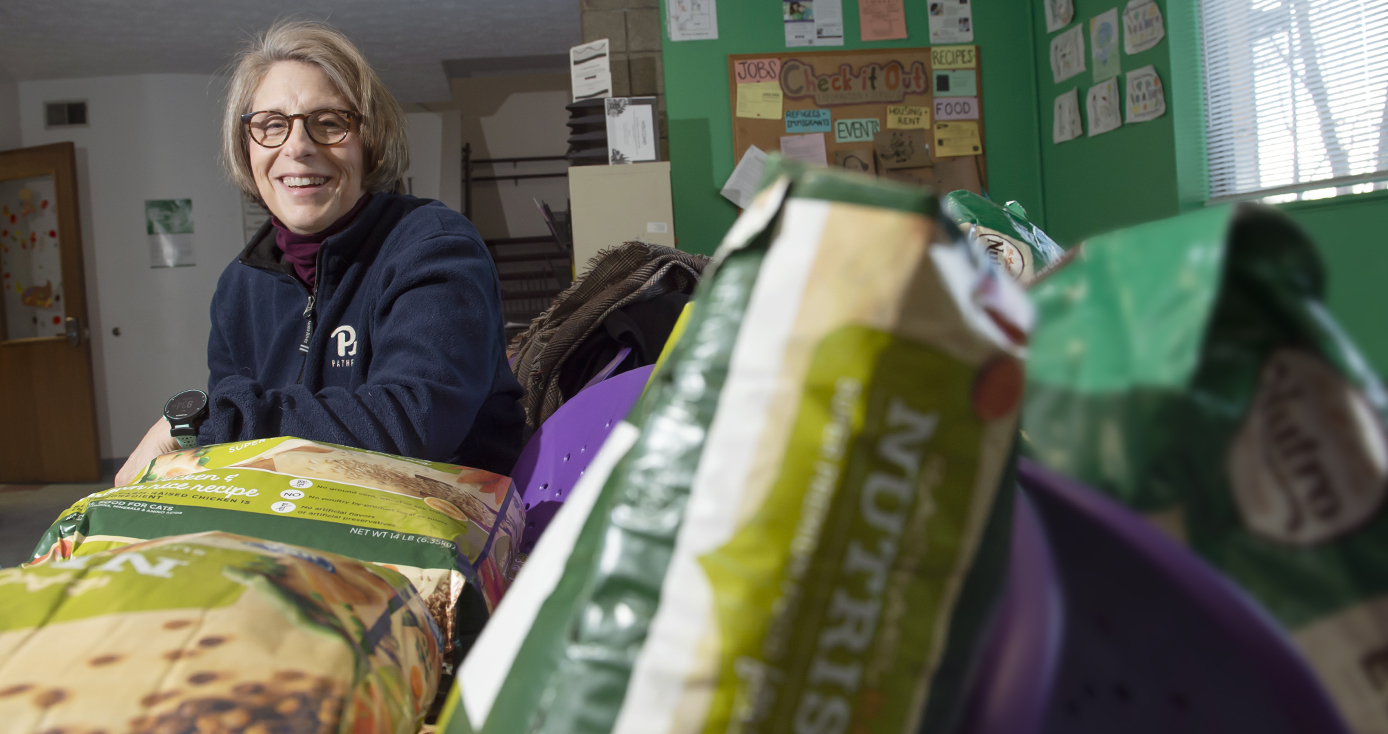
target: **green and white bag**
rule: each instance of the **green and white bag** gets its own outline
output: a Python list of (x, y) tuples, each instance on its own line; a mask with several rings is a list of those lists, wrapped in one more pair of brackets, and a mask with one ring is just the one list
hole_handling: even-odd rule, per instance
[(1019, 202), (1011, 201), (1002, 206), (968, 190), (956, 190), (942, 198), (942, 211), (966, 234), (975, 238), (997, 265), (1014, 280), (1024, 285), (1028, 284), (1048, 267), (1060, 260), (1065, 253), (1047, 234), (1030, 222), (1025, 211)]
[(53, 523), (34, 552), (35, 563), (95, 553), (153, 538), (216, 530), (281, 542), (290, 542), (387, 566), (408, 577), (423, 597), (443, 634), (450, 658), (459, 660), (509, 585), (512, 557), (524, 527), (524, 509), (509, 478), (480, 470), (286, 437), (180, 450), (154, 459), (135, 484), (97, 492), (77, 502)]
[(1053, 469), (1083, 481), (1144, 513), (1242, 586), (1283, 624), (1357, 732), (1388, 732), (1388, 517), (1382, 510), (1388, 491), (1388, 402), (1378, 379), (1323, 304), (1324, 275), (1311, 243), (1290, 220), (1266, 207), (1208, 209), (1094, 238), (1068, 263), (1031, 288), (1039, 319), (1032, 337), (1024, 424), (1025, 452)]
[(958, 716), (975, 652), (1005, 572), (1011, 518), (1013, 453), (1023, 381), (1023, 341), (1031, 311), (1022, 293), (949, 225), (936, 219), (936, 200), (926, 191), (850, 174), (774, 163), (766, 187), (733, 226), (698, 291), (686, 330), (629, 422), (618, 425), (542, 539), (462, 668), (439, 728), (441, 732), (858, 732), (944, 731)]

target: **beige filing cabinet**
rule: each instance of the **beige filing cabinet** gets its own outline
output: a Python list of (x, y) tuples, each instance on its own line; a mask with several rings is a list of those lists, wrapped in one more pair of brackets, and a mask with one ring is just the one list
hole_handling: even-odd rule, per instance
[(576, 274), (581, 276), (587, 271), (589, 261), (600, 251), (633, 240), (675, 247), (669, 161), (634, 164), (579, 166), (569, 168), (569, 184)]

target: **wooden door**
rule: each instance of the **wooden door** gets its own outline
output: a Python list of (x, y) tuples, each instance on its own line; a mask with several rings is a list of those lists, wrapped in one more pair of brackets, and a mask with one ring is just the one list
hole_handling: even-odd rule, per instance
[(101, 475), (80, 236), (74, 146), (71, 142), (0, 152), (0, 284), (4, 284), (0, 305), (0, 483), (39, 483), (100, 481)]

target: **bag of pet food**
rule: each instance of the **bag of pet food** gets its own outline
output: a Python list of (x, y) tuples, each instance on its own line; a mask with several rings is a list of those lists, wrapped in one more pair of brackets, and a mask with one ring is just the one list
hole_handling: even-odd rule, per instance
[(222, 533), (205, 533), (147, 541), (108, 551), (0, 571), (0, 718), (7, 733), (28, 734), (43, 732), (157, 734), (184, 732), (239, 734), (413, 734), (422, 723), (440, 677), (443, 640), (418, 593), (404, 576), (382, 567), (308, 549)]
[(1382, 509), (1388, 490), (1388, 404), (1379, 380), (1325, 308), (1324, 274), (1311, 242), (1291, 221), (1270, 208), (1225, 206), (1204, 210), (1094, 238), (1068, 263), (1031, 288), (1039, 319), (1032, 337), (1024, 424), (1025, 452), (1051, 468), (1086, 482), (1146, 515), (1234, 580), (1283, 624), (1356, 732), (1388, 732), (1388, 517)]
[(524, 510), (510, 479), (489, 472), (287, 437), (187, 449), (156, 458), (135, 484), (94, 493), (65, 511), (42, 538), (34, 554), (35, 563), (99, 552), (145, 539), (214, 530), (297, 544), (391, 567), (411, 579), (444, 632), (449, 659), (461, 656), (509, 585), (511, 561), (524, 527)]
[(1025, 285), (1062, 257), (1065, 253), (1047, 234), (1030, 222), (1025, 210), (1019, 202), (1011, 201), (1002, 206), (968, 190), (956, 190), (943, 197), (941, 207), (945, 216), (950, 219), (966, 234), (976, 239), (998, 266), (1015, 281)]
[(462, 669), (439, 729), (446, 732), (941, 732), (957, 717), (975, 651), (1004, 575), (1010, 528), (1014, 439), (1023, 386), (1023, 341), (1031, 311), (1021, 291), (951, 226), (937, 219), (937, 200), (925, 190), (826, 169), (806, 169), (775, 163), (769, 184), (735, 223), (697, 292), (686, 330), (628, 422), (617, 426), (540, 542)]

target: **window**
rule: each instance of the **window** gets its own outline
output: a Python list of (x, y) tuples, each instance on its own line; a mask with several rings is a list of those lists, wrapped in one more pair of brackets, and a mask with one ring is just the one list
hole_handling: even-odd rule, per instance
[(1388, 3), (1383, 0), (1201, 0), (1210, 200), (1262, 198), (1269, 202), (1320, 198), (1388, 187)]

